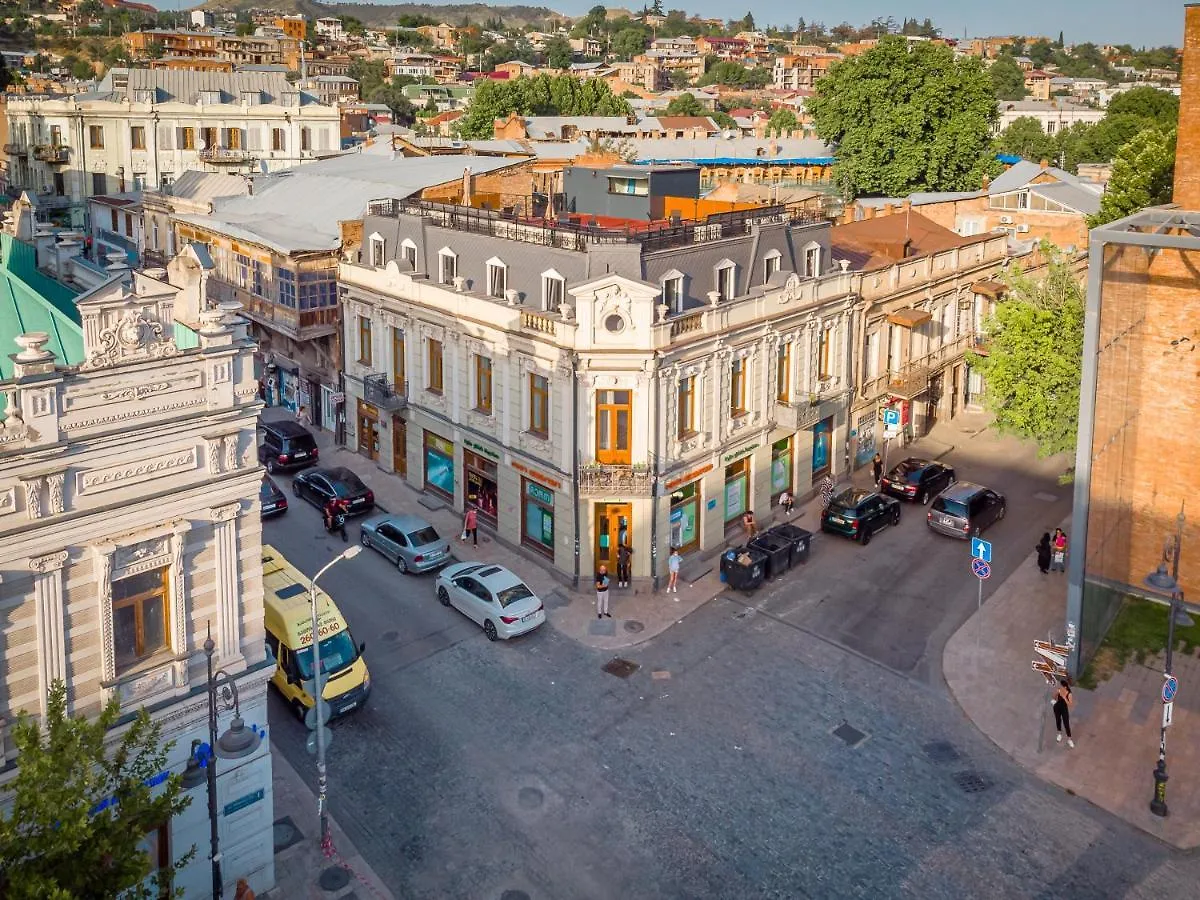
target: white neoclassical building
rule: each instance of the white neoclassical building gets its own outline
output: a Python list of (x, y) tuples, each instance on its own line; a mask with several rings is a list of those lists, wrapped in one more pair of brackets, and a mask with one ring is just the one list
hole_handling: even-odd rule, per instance
[[(189, 252), (173, 261), (165, 278), (127, 272), (75, 298), (34, 293), (20, 262), (30, 255), (31, 209), (21, 201), (4, 229), (4, 275), (25, 321), (46, 326), (26, 334), (0, 330), (0, 341), (14, 351), (0, 362), (0, 603), (5, 623), (0, 681), (0, 796), (20, 765), (9, 737), (19, 712), (44, 713), (48, 687), (54, 679), (66, 682), (72, 714), (93, 715), (114, 695), (126, 708), (145, 707), (163, 726), (164, 739), (175, 742), (167, 768), (182, 772), (195, 740), (208, 742), (205, 637), (212, 630), (216, 664), (235, 678), (240, 694), (245, 725), (267, 725), (266, 688), (271, 662), (265, 658), (255, 428), (259, 404), (245, 324), (233, 307), (205, 308), (205, 255)], [(260, 892), (274, 886), (270, 733), (250, 756), (218, 763), (217, 805), (226, 883), (243, 876)], [(179, 884), (190, 898), (210, 896), (207, 804), (202, 786), (185, 812), (147, 837), (163, 852), (176, 857), (198, 847)], [(232, 713), (222, 710), (218, 727), (228, 729)], [(17, 321), (0, 313), (0, 323)]]

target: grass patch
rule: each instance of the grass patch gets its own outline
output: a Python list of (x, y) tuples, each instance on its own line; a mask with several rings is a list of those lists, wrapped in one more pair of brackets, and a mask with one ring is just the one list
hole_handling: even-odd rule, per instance
[[(1132, 660), (1140, 664), (1164, 649), (1167, 642), (1169, 607), (1149, 600), (1127, 596), (1115, 620), (1093, 658), (1079, 679), (1079, 686), (1091, 689), (1121, 670)], [(1200, 620), (1185, 629), (1177, 625), (1175, 629), (1175, 651), (1193, 654), (1200, 645)]]

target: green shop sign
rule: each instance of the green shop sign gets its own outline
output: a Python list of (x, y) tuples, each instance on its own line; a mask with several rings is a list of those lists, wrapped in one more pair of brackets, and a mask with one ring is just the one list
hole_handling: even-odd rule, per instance
[(499, 453), (480, 444), (469, 439), (464, 438), (462, 442), (465, 447), (482, 454), (498, 462), (501, 458)]
[(724, 463), (728, 464), (747, 456), (756, 450), (760, 445), (754, 444), (737, 451), (726, 454), (723, 458)]
[(263, 788), (251, 793), (243, 796), (225, 805), (223, 811), (224, 816), (229, 816), (258, 802), (264, 799), (265, 793)]

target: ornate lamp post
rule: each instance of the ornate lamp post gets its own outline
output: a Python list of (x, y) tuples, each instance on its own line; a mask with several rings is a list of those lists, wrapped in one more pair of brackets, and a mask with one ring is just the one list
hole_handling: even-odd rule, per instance
[[(1190, 627), (1194, 622), (1182, 607), (1184, 597), (1178, 581), (1182, 537), (1186, 521), (1182, 506), (1176, 520), (1176, 533), (1168, 541), (1164, 549), (1163, 558), (1156, 571), (1146, 576), (1143, 583), (1157, 592), (1170, 595), (1170, 604), (1164, 678), (1169, 678), (1173, 673), (1174, 626)], [(1158, 760), (1153, 773), (1155, 785), (1153, 798), (1150, 804), (1150, 810), (1155, 816), (1166, 817), (1169, 813), (1166, 801), (1166, 784), (1169, 779), (1166, 764), (1166, 720), (1164, 717), (1160, 732), (1160, 743)], [(1171, 562), (1171, 571), (1168, 575), (1168, 558)]]
[[(192, 752), (181, 780), (184, 788), (190, 790), (205, 782), (207, 786), (207, 797), (210, 826), (210, 856), (212, 867), (212, 897), (217, 900), (223, 897), (223, 884), (219, 843), (219, 821), (217, 809), (216, 758), (237, 759), (251, 755), (258, 747), (265, 732), (252, 724), (248, 729), (240, 715), (240, 705), (236, 682), (225, 670), (213, 671), (213, 660), (215, 646), (210, 632), (203, 645), (207, 660), (207, 683), (209, 744), (192, 741)], [(218, 701), (223, 709), (235, 711), (229, 728), (218, 738)]]

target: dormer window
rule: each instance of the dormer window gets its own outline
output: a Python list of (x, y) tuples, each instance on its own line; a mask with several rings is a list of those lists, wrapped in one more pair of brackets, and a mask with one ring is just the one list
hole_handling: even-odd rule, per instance
[(300, 96), (299, 92), (293, 91), (286, 91), (281, 93), (281, 105), (291, 107), (299, 106), (299, 100)]
[(804, 248), (804, 273), (805, 277), (814, 278), (820, 276), (821, 262), (821, 246), (815, 243), (811, 243)]
[(222, 101), (221, 90), (201, 90), (199, 93), (199, 103), (202, 105), (219, 105)]
[(241, 101), (247, 105), (260, 105), (261, 101), (261, 92), (257, 91), (241, 91)]
[(715, 272), (715, 289), (719, 295), (719, 300), (729, 300), (735, 295), (736, 283), (736, 264), (727, 259), (717, 265)]
[(494, 298), (503, 299), (507, 288), (507, 266), (499, 258), (493, 257), (487, 261), (487, 295)]
[(770, 250), (764, 257), (763, 263), (764, 271), (764, 284), (770, 281), (773, 275), (780, 271), (781, 263), (781, 253), (777, 250)]
[(554, 312), (564, 303), (565, 289), (565, 281), (562, 275), (552, 269), (542, 273), (542, 307), (544, 311)]
[(377, 268), (382, 268), (385, 264), (385, 242), (382, 236), (376, 233), (369, 238), (370, 259), (371, 265)]
[(452, 285), (457, 274), (457, 256), (449, 247), (443, 247), (439, 252), (439, 283), (446, 285)]
[(154, 103), (156, 98), (156, 91), (153, 89), (138, 89), (134, 91), (134, 102), (139, 103)]
[(684, 300), (683, 281), (683, 274), (675, 270), (671, 270), (662, 277), (662, 303), (668, 306), (672, 314), (682, 313)]
[(411, 239), (406, 238), (401, 244), (401, 257), (407, 264), (410, 270), (416, 272), (417, 246)]

